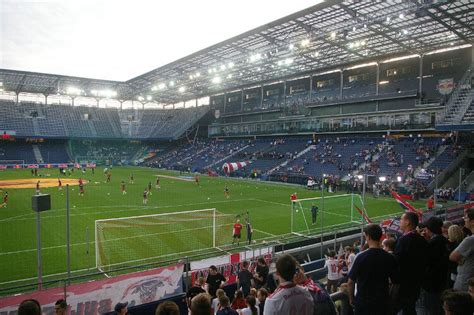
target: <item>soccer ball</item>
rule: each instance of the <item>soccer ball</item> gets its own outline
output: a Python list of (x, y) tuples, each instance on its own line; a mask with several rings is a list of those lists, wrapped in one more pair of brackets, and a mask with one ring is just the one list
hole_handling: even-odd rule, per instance
[(73, 208), (76, 208), (75, 204), (74, 206), (73, 204)]
[(108, 196), (110, 196), (110, 193), (107, 193)]
[(297, 210), (296, 208), (296, 212), (299, 212), (298, 208)]
[(208, 197), (207, 200), (210, 200), (210, 197)]
[(256, 240), (253, 240), (254, 245), (256, 242)]

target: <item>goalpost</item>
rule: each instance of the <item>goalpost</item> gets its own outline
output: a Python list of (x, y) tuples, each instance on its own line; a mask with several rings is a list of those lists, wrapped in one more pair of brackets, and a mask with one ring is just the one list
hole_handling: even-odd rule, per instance
[(230, 242), (232, 237), (231, 230), (234, 222), (234, 216), (221, 213), (214, 209), (206, 209), (158, 214), (106, 219), (95, 221), (95, 244), (96, 268), (103, 272), (110, 270), (115, 266), (121, 266), (151, 262), (157, 259), (172, 256), (181, 257), (218, 247)]
[[(321, 232), (324, 228), (335, 225), (349, 225), (352, 223), (358, 225), (362, 223), (363, 218), (357, 209), (364, 211), (365, 208), (361, 196), (357, 194), (344, 194), (325, 197), (319, 197), (300, 199), (291, 202), (291, 233), (299, 235), (307, 235)], [(314, 218), (314, 212), (316, 215)]]

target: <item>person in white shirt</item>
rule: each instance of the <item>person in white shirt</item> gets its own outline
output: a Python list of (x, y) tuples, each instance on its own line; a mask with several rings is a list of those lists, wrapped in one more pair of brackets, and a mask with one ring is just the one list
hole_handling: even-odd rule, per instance
[(329, 293), (333, 293), (337, 291), (337, 285), (341, 277), (341, 274), (339, 266), (339, 261), (336, 255), (335, 251), (330, 251), (326, 260), (324, 267), (328, 267), (327, 284), (327, 289)]
[(211, 307), (213, 311), (214, 315), (215, 314), (221, 309), (221, 305), (219, 303), (219, 299), (226, 295), (225, 291), (222, 289), (218, 289), (216, 292), (216, 298), (213, 298), (211, 302)]
[(239, 311), (239, 315), (259, 315), (260, 311), (258, 306), (256, 306), (257, 301), (255, 297), (251, 295), (248, 295), (246, 298), (246, 303), (247, 307)]
[(297, 314), (302, 315), (309, 315), (313, 314), (314, 303), (311, 295), (307, 289), (297, 285), (293, 282), (293, 278), (296, 272), (296, 260), (290, 255), (286, 254), (279, 258), (276, 264), (277, 273), (280, 285), (266, 300), (263, 315)]
[(351, 269), (356, 257), (354, 249), (352, 246), (348, 246), (345, 248), (346, 256), (346, 263), (348, 270), (349, 273)]

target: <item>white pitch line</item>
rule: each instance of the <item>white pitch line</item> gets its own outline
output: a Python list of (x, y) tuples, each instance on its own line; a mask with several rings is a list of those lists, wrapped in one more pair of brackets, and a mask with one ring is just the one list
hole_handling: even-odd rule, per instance
[[(87, 212), (71, 213), (70, 215), (71, 217), (80, 216), (86, 216), (98, 214), (116, 213), (123, 212), (128, 212), (133, 211), (133, 207), (138, 211), (149, 211), (157, 209), (161, 209), (178, 207), (204, 205), (214, 204), (221, 203), (238, 202), (243, 201), (251, 201), (255, 199), (235, 199), (237, 200), (210, 201), (199, 203), (185, 204), (177, 205), (155, 206), (119, 206), (121, 207), (128, 207), (132, 209), (128, 209), (108, 211), (92, 212)], [(118, 206), (91, 206), (89, 207), (73, 208), (72, 211), (80, 211), (84, 209), (94, 209), (113, 208), (117, 208)], [(7, 221), (13, 221), (36, 220), (35, 214), (33, 213), (31, 214), (26, 214), (21, 216), (30, 216), (29, 218), (25, 218), (17, 220), (11, 220), (11, 218), (0, 219), (0, 222)], [(41, 219), (57, 218), (67, 216), (62, 214), (60, 215), (42, 216)], [(54, 212), (64, 211), (67, 209), (63, 208), (64, 209), (59, 209), (48, 211), (49, 213)]]
[(253, 228), (254, 231), (268, 235), (273, 236), (271, 237), (276, 237), (277, 235), (267, 232)]

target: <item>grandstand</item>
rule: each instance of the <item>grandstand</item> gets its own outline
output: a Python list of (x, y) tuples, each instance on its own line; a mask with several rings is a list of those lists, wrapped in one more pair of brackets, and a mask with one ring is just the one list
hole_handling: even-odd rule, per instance
[[(382, 1), (333, 1), (320, 3), (204, 49), (125, 81), (102, 80), (0, 68), (0, 191), (10, 198), (1, 210), (0, 225), (5, 227), (5, 236), (0, 242), (0, 264), (7, 266), (0, 274), (0, 296), (34, 289), (37, 282), (34, 258), (35, 228), (30, 199), (41, 182), (41, 191), (52, 195), (53, 209), (42, 214), (44, 233), (43, 242), (45, 287), (68, 289), (69, 283), (103, 279), (164, 266), (185, 266), (187, 285), (195, 276), (193, 266), (228, 254), (250, 255), (276, 257), (289, 250), (302, 261), (306, 259), (315, 279), (321, 280), (325, 275), (322, 264), (325, 252), (359, 240), (365, 214), (377, 222), (400, 215), (400, 207), (390, 196), (391, 190), (411, 199), (415, 207), (424, 210), (427, 199), (434, 194), (437, 205), (432, 214), (446, 217), (456, 204), (474, 199), (472, 188), (474, 152), (473, 28), (474, 6), (470, 1)], [(338, 209), (327, 202), (316, 224), (309, 230), (303, 206), (301, 210), (309, 235), (292, 236), (293, 209), (288, 199), (296, 191), (301, 198), (317, 203), (344, 193), (361, 199), (361, 219), (350, 202)], [(230, 229), (236, 218), (252, 218), (253, 242), (233, 246)], [(102, 263), (112, 262), (106, 269), (97, 268), (97, 225), (110, 240), (103, 239)], [(219, 245), (198, 230), (219, 232)], [(70, 237), (65, 235), (66, 209), (71, 213)], [(204, 213), (199, 224), (181, 213)], [(441, 189), (457, 192), (438, 203)], [(66, 242), (71, 242), (71, 261), (66, 268)], [(158, 255), (142, 241), (146, 236), (149, 244), (162, 246)], [(180, 229), (162, 237), (163, 226)], [(131, 231), (128, 235), (112, 231), (120, 227)], [(237, 165), (232, 171), (222, 166), (226, 163)], [(25, 187), (11, 181), (28, 181)], [(215, 225), (218, 216), (226, 224)], [(171, 298), (181, 303), (181, 296), (175, 295)], [(196, 249), (191, 241), (201, 241)]]

